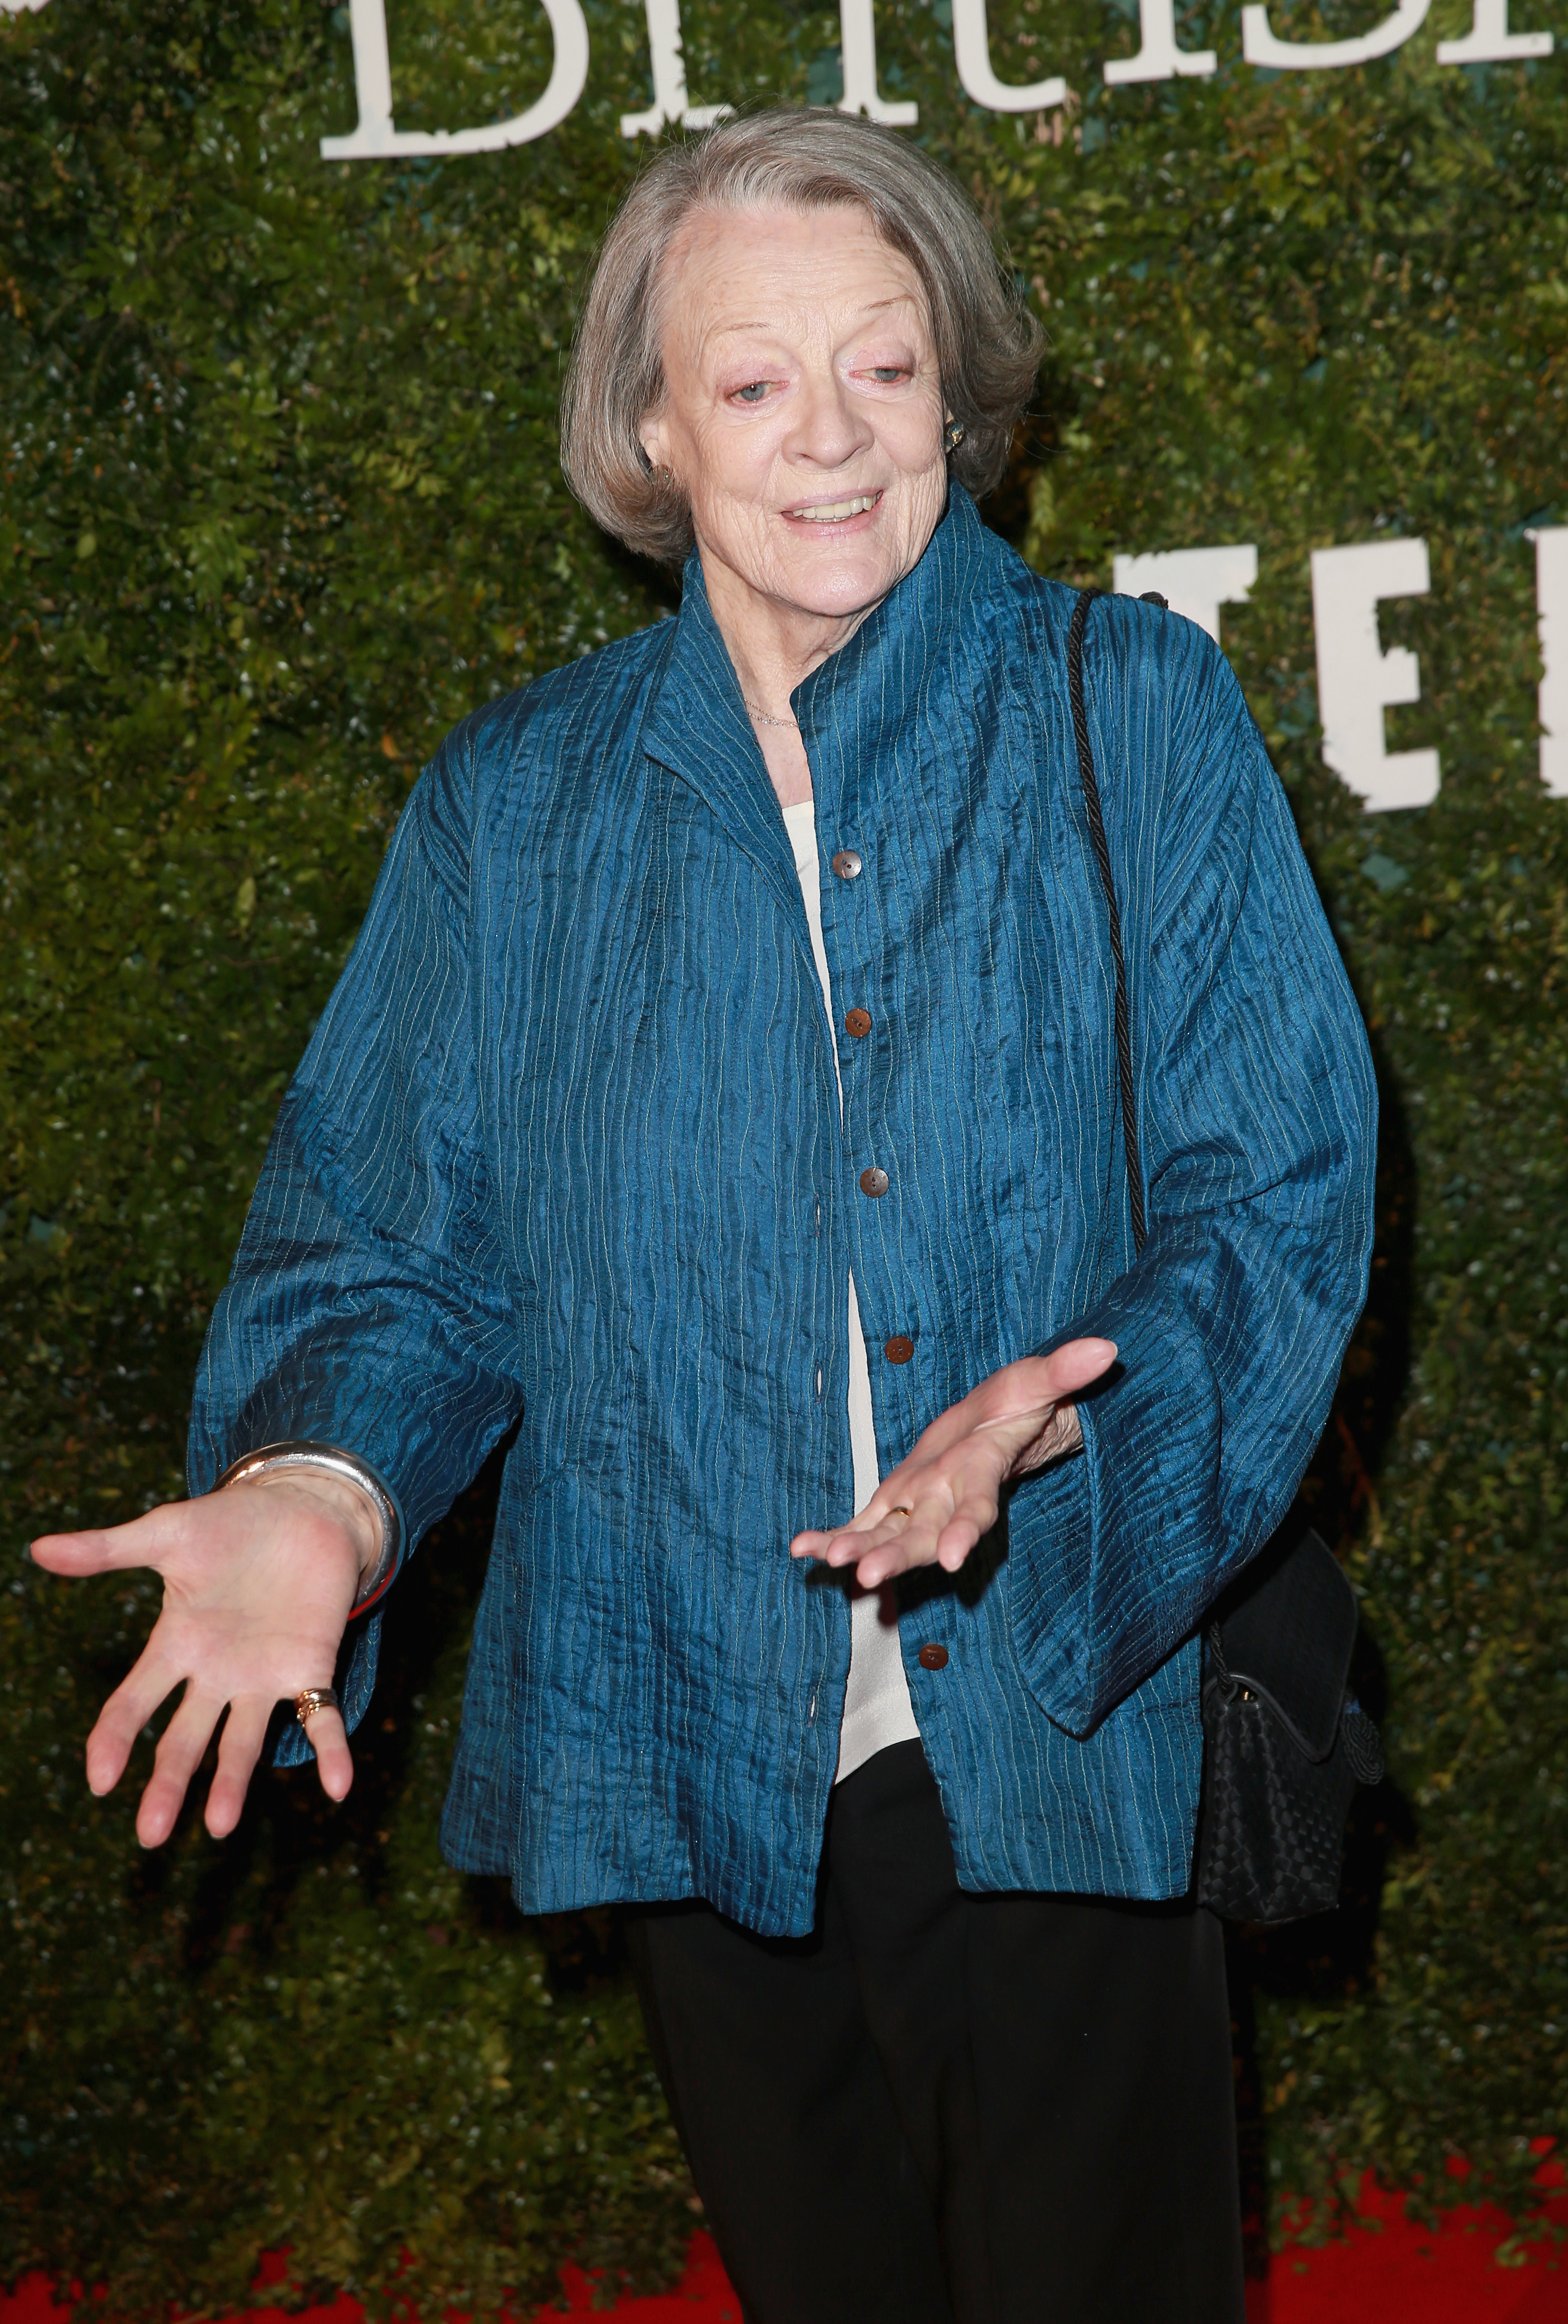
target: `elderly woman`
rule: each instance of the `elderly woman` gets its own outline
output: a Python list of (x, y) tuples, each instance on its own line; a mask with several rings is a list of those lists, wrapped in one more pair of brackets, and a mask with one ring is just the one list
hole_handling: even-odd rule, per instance
[(188, 1502), (36, 1551), (58, 1572), (158, 1568), (165, 1610), (88, 1743), (91, 1786), (108, 1791), (156, 1706), (183, 1681), (137, 1821), (158, 1843), (226, 1705), (207, 1826), (232, 1831), (278, 1701), (299, 1702), (285, 1760), (313, 1749), (327, 1793), (347, 1791), (351, 1726), (373, 1687), (379, 1602), (407, 1554), (513, 1427), (444, 1831), (456, 1866), (508, 1876), (525, 1912), (626, 1904), (652, 2043), (722, 2253), (753, 2324), (1240, 2319), (1242, 2310), (1222, 1932), (1188, 1897), (1201, 1767), (1198, 1628), (1214, 1596), (1277, 1526), (1323, 1423), (1367, 1267), (1372, 1091), (1363, 1036), (1276, 779), (1227, 666), (1198, 629), (1151, 604), (1108, 598), (1088, 609), (1081, 666), (1125, 954), (1139, 1176), (1125, 1171), (1111, 919), (1068, 702), (1069, 591), (1037, 578), (979, 520), (1034, 379), (1038, 340), (964, 195), (911, 144), (835, 112), (771, 112), (660, 152), (632, 189), (598, 256), (566, 394), (564, 466), (586, 508), (636, 550), (686, 562), (681, 613), (476, 713), (448, 737), (410, 799), (353, 956), (288, 1094), (196, 1391)]

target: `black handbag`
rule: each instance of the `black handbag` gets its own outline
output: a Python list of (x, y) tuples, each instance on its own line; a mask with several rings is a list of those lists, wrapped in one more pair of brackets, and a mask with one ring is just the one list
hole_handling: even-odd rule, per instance
[[(1194, 1878), (1198, 1902), (1225, 1917), (1258, 1923), (1282, 1923), (1337, 1904), (1345, 1822), (1356, 1785), (1379, 1781), (1384, 1762), (1378, 1730), (1350, 1691), (1350, 1670), (1359, 1621), (1356, 1595), (1336, 1558), (1314, 1531), (1284, 1529), (1217, 1602), (1206, 1625), (1203, 1707), (1204, 1772)], [(1134, 1247), (1141, 1251), (1147, 1236), (1125, 965), (1121, 921), (1084, 706), (1082, 646), (1095, 591), (1079, 595), (1069, 629), (1068, 671), (1071, 712), (1092, 844), (1107, 908), (1115, 982), (1113, 1022), (1117, 1077)]]

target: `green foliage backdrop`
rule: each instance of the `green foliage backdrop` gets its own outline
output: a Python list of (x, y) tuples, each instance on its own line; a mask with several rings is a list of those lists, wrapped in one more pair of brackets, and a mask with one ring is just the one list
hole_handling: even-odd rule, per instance
[[(151, 1618), (143, 1582), (45, 1583), (19, 1554), (34, 1531), (130, 1515), (176, 1490), (190, 1368), (286, 1076), (348, 946), (389, 831), (423, 756), (466, 708), (656, 614), (669, 592), (594, 534), (554, 468), (555, 397), (582, 265), (636, 161), (616, 122), (649, 93), (641, 9), (593, 0), (587, 95), (565, 128), (529, 148), (456, 161), (323, 165), (315, 142), (355, 115), (346, 12), (304, 0), (58, 0), (0, 23), (1, 711), (5, 1020), (0, 1307), (6, 1586), (0, 1593), (2, 2270), (37, 2263), (107, 2284), (116, 2311), (234, 2300), (263, 2246), (291, 2245), (301, 2280), (491, 2306), (506, 2284), (540, 2293), (567, 2251), (640, 2282), (669, 2271), (692, 2218), (607, 1921), (525, 1927), (491, 1889), (443, 1870), (433, 1838), (485, 1526), (482, 1489), (427, 1546), (390, 1619), (389, 1661), (351, 1803), (327, 1813), (304, 1777), (268, 1777), (237, 1839), (217, 1849), (190, 1819), (161, 1858), (138, 1857), (129, 1794), (88, 1800), (79, 1744)], [(1272, 77), (1240, 64), (1234, 13), (1186, 12), (1183, 38), (1220, 50), (1217, 78), (1107, 92), (1098, 62), (1136, 43), (1115, 0), (998, 0), (996, 69), (1019, 81), (1063, 69), (1075, 94), (1058, 115), (992, 117), (956, 94), (945, 0), (882, 0), (883, 81), (987, 206), (1052, 334), (1038, 411), (991, 517), (1047, 572), (1107, 584), (1111, 550), (1256, 540), (1262, 577), (1225, 638), (1285, 778), (1377, 1042), (1386, 1093), (1382, 1231), (1372, 1304), (1311, 1489), (1364, 1591), (1393, 1775), (1359, 1817), (1342, 1914), (1236, 1950), (1242, 2016), (1274, 2189), (1314, 2192), (1368, 2163), (1435, 2197), (1457, 2153), (1520, 2202), (1536, 2139), (1562, 2132), (1568, 2045), (1568, 1582), (1564, 1582), (1568, 808), (1539, 789), (1530, 521), (1568, 522), (1568, 65), (1439, 69), (1434, 37), (1464, 29), (1453, 0), (1394, 59), (1352, 72)], [(1383, 609), (1384, 639), (1419, 650), (1425, 698), (1389, 715), (1390, 747), (1440, 746), (1443, 790), (1433, 808), (1370, 822), (1319, 762), (1307, 572), (1310, 548), (1386, 532), (1430, 540), (1432, 595)], [(533, 0), (392, 0), (399, 125), (446, 126), (518, 110), (543, 86), (549, 34)], [(837, 14), (791, 0), (743, 11), (695, 0), (685, 10), (692, 100), (837, 97)], [(1382, 0), (1289, 0), (1275, 24), (1303, 38), (1364, 29)]]

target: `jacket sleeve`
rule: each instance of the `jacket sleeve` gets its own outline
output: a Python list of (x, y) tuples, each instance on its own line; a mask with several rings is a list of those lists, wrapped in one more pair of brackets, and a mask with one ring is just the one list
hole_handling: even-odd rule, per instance
[[(1114, 1340), (1121, 1360), (1109, 1383), (1081, 1404), (1085, 1456), (1065, 1465), (1043, 1499), (1013, 1593), (1014, 1638), (1028, 1683), (1047, 1715), (1084, 1735), (1194, 1631), (1215, 1596), (1283, 1520), (1327, 1417), (1345, 1346), (1365, 1297), (1372, 1231), (1376, 1093), (1368, 1041), (1277, 778), (1228, 664), (1194, 625), (1114, 600), (1095, 609), (1101, 650), (1085, 665), (1096, 752), (1128, 943), (1148, 1236), (1115, 1282), (1049, 1344), (1093, 1333)], [(1110, 1186), (1119, 1219), (1127, 1210), (1119, 1120)], [(1120, 773), (1141, 760), (1150, 771), (1140, 789)]]
[[(190, 1491), (206, 1492), (228, 1462), (271, 1441), (307, 1438), (344, 1447), (368, 1460), (389, 1483), (400, 1508), (404, 1556), (472, 1477), (521, 1405), (503, 1269), (494, 1255), (479, 1115), (468, 941), (471, 753), (460, 727), (420, 781), (398, 825), (356, 945), (286, 1095), (228, 1282), (214, 1311), (198, 1374), (187, 1461)], [(350, 1726), (363, 1713), (374, 1681), (377, 1618), (361, 1624), (344, 1696)], [(309, 1756), (301, 1733), (288, 1730), (280, 1758)]]

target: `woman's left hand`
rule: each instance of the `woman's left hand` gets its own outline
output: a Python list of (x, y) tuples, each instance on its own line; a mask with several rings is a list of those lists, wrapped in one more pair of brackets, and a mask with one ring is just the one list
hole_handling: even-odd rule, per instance
[(854, 1520), (838, 1530), (801, 1532), (791, 1544), (792, 1556), (821, 1560), (833, 1568), (853, 1565), (861, 1586), (872, 1590), (909, 1569), (936, 1563), (951, 1573), (960, 1568), (977, 1542), (996, 1523), (1004, 1483), (1076, 1448), (1082, 1442), (1075, 1397), (1112, 1364), (1116, 1345), (1098, 1337), (1068, 1342), (1047, 1357), (1028, 1357), (1001, 1369), (932, 1423)]

